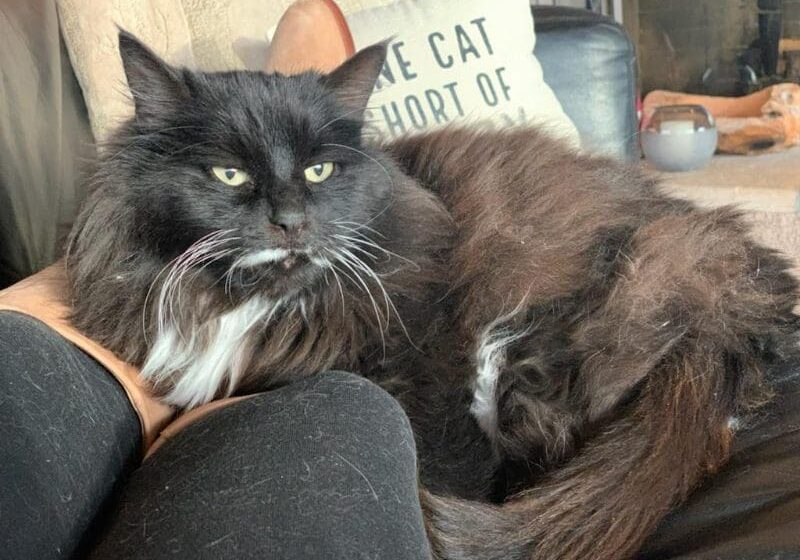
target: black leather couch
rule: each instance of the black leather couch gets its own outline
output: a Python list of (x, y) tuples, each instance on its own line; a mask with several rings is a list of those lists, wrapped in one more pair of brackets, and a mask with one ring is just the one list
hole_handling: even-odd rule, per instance
[(637, 81), (635, 49), (624, 29), (608, 18), (589, 11), (559, 7), (534, 6), (533, 11), (537, 43), (534, 51), (542, 66), (545, 80), (554, 91), (565, 111), (580, 131), (583, 148), (628, 160), (639, 159), (639, 146), (637, 134), (638, 122), (635, 103)]
[[(28, 0), (0, 6), (0, 244), (0, 288), (52, 262), (58, 252), (59, 242), (84, 194), (77, 161), (92, 151), (85, 108), (59, 34), (54, 0)], [(742, 429), (731, 464), (699, 490), (684, 507), (669, 517), (645, 547), (640, 559), (800, 559), (800, 361), (787, 362), (779, 373), (779, 396), (758, 420)], [(537, 6), (533, 11), (537, 34), (536, 54), (543, 66), (544, 75), (579, 130), (586, 147), (626, 159), (638, 158), (634, 96), (636, 84), (634, 48), (622, 28), (606, 18), (585, 11)]]

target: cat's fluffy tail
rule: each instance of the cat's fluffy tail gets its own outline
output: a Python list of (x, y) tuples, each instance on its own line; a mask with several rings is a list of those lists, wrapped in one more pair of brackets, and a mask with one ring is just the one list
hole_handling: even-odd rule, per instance
[(421, 497), (434, 556), (438, 560), (576, 560), (580, 559), (619, 560), (633, 557), (664, 515), (687, 496), (703, 476), (714, 471), (728, 459), (734, 423), (731, 416), (740, 390), (733, 380), (741, 379), (744, 371), (758, 366), (746, 356), (725, 359), (710, 341), (698, 340), (667, 356), (647, 379), (639, 397), (624, 415), (605, 426), (567, 465), (554, 471), (543, 481), (499, 506), (436, 496), (423, 491)]

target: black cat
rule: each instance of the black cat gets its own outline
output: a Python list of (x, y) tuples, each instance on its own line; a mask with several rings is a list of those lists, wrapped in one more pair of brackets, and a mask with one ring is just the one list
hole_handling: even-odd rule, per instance
[(448, 559), (575, 558), (631, 558), (667, 511), (681, 501), (702, 478), (726, 462), (735, 425), (770, 397), (768, 366), (794, 347), (798, 320), (792, 312), (798, 290), (780, 257), (753, 242), (734, 210), (699, 211), (689, 203), (662, 196), (656, 183), (634, 168), (577, 153), (533, 129), (447, 128), (377, 146), (362, 140), (362, 114), (386, 54), (383, 44), (366, 48), (328, 76), (311, 72), (292, 76), (244, 72), (204, 73), (170, 67), (124, 31), (119, 45), (135, 106), (135, 117), (119, 129), (102, 152), (90, 195), (73, 230), (67, 258), (76, 326), (123, 358), (142, 367), (142, 375), (167, 402), (186, 409), (225, 395), (258, 391), (334, 368), (359, 372), (384, 386), (404, 404), (416, 432), (421, 467), (422, 497), (435, 556)]

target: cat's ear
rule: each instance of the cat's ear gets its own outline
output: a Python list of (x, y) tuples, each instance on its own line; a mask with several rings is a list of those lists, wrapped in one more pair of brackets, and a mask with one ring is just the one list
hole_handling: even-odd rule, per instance
[(119, 50), (130, 91), (134, 101), (136, 118), (144, 122), (158, 120), (161, 115), (173, 111), (178, 104), (189, 97), (189, 91), (180, 71), (168, 64), (131, 34), (121, 29), (119, 35)]
[(324, 84), (332, 90), (344, 106), (356, 110), (364, 110), (386, 59), (388, 41), (384, 41), (362, 49), (332, 72), (323, 78)]

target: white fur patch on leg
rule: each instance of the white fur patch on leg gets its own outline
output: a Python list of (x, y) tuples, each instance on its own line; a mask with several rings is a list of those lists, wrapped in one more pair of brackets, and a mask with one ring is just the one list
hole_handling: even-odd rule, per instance
[(168, 403), (184, 408), (191, 408), (210, 401), (219, 394), (226, 383), (224, 394), (232, 394), (244, 366), (241, 354), (244, 341), (257, 325), (262, 327), (271, 321), (275, 314), (283, 305), (282, 301), (268, 301), (255, 296), (239, 306), (200, 325), (195, 325), (188, 329), (189, 336), (181, 336), (175, 325), (169, 323), (161, 330), (152, 346), (142, 369), (142, 377), (155, 383), (163, 382), (170, 377), (175, 377), (174, 386), (164, 398)]
[(514, 332), (502, 325), (510, 320), (522, 310), (523, 301), (512, 312), (496, 319), (484, 328), (479, 338), (475, 357), (476, 367), (476, 376), (473, 382), (473, 399), (470, 410), (481, 428), (490, 438), (495, 439), (497, 428), (497, 399), (496, 390), (499, 377), (503, 368), (506, 364), (506, 352), (507, 346), (530, 332), (531, 326), (520, 332)]

